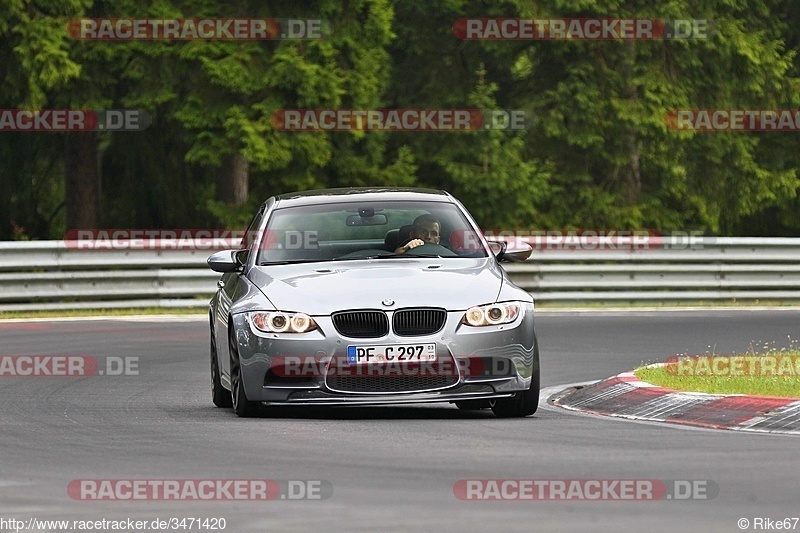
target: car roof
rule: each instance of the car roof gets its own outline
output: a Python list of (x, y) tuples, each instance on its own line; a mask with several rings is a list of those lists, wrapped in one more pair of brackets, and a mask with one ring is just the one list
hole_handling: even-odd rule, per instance
[(400, 201), (436, 201), (453, 203), (451, 195), (445, 191), (441, 190), (423, 188), (381, 187), (357, 187), (355, 188), (338, 188), (303, 191), (284, 194), (275, 197), (277, 203), (276, 207), (284, 207), (308, 205), (317, 205), (327, 203), (336, 203), (356, 201), (385, 201), (389, 200)]

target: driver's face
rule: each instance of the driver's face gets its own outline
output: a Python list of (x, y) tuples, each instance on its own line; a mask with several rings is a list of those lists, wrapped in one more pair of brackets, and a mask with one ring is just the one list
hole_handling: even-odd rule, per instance
[(422, 240), (426, 243), (439, 244), (440, 241), (439, 224), (434, 222), (424, 222), (414, 227), (414, 237)]

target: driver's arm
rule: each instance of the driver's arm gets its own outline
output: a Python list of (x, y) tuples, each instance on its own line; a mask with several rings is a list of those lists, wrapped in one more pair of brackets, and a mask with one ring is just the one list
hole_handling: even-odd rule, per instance
[(413, 239), (404, 245), (399, 247), (394, 252), (398, 254), (403, 254), (412, 248), (423, 245), (425, 242), (420, 239)]

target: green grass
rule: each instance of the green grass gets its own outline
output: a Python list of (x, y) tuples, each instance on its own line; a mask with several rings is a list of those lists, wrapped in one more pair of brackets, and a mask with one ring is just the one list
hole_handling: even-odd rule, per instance
[(160, 308), (156, 307), (146, 308), (122, 308), (100, 309), (58, 310), (24, 311), (8, 311), (4, 312), (0, 311), (0, 319), (39, 318), (66, 317), (86, 317), (109, 316), (154, 315), (204, 315), (208, 313), (208, 306), (202, 306), (187, 308), (182, 307), (176, 308)]
[(536, 301), (536, 308), (541, 309), (577, 308), (596, 309), (633, 309), (641, 307), (648, 308), (676, 308), (705, 307), (709, 308), (720, 307), (796, 307), (800, 304), (800, 300), (756, 299), (732, 299), (710, 300), (655, 300), (605, 300), (601, 302), (573, 301)]
[[(740, 394), (800, 398), (800, 350), (792, 348), (772, 351), (764, 354), (756, 354), (733, 356), (707, 355), (691, 360), (682, 366), (680, 362), (668, 360), (664, 366), (638, 368), (634, 372), (639, 379), (661, 387), (683, 391), (701, 392), (716, 394)], [(714, 360), (719, 361), (715, 370)]]

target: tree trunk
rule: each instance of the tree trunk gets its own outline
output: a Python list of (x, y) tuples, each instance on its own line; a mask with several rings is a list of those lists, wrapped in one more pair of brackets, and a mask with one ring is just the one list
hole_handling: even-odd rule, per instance
[(98, 224), (99, 183), (97, 135), (93, 132), (67, 132), (65, 142), (65, 159), (66, 209), (67, 229), (96, 229)]
[(249, 180), (249, 164), (245, 157), (239, 152), (225, 158), (218, 176), (216, 191), (216, 199), (234, 205), (240, 205), (245, 204), (248, 198)]
[(628, 195), (628, 200), (632, 203), (636, 202), (641, 191), (640, 151), (637, 137), (635, 129), (631, 128), (628, 139), (630, 152), (630, 159), (628, 185), (627, 191)]
[[(626, 188), (626, 194), (627, 200), (631, 203), (635, 203), (641, 192), (640, 150), (636, 128), (632, 125), (628, 130), (628, 146), (630, 157), (630, 162), (625, 171), (627, 179)], [(625, 87), (625, 94), (632, 108), (637, 105), (638, 95), (638, 88), (633, 83), (635, 73), (634, 69), (636, 58), (636, 49), (637, 43), (630, 41), (628, 44), (628, 60), (626, 67), (627, 79), (632, 82)]]

